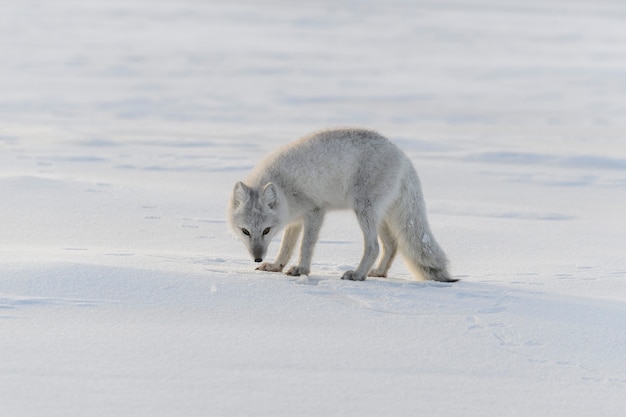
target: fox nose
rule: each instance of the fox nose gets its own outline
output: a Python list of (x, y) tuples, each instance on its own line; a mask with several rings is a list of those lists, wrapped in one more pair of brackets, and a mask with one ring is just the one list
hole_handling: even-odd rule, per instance
[(258, 263), (262, 262), (262, 258), (256, 258), (255, 257), (254, 262)]

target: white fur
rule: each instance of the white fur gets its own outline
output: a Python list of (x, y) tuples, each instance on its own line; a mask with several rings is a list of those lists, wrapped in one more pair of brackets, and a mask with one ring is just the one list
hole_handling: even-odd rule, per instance
[[(272, 236), (281, 229), (285, 229), (278, 256), (273, 263), (262, 263), (258, 269), (269, 271), (282, 271), (290, 258), (301, 231), (304, 230), (298, 263), (286, 272), (290, 275), (309, 275), (312, 255), (326, 211), (334, 209), (352, 209), (355, 213), (364, 235), (364, 253), (356, 270), (346, 272), (341, 279), (364, 280), (367, 275), (385, 277), (398, 248), (417, 277), (442, 281), (452, 281), (446, 269), (447, 261), (444, 253), (435, 240), (429, 228), (419, 179), (408, 157), (387, 139), (373, 131), (361, 129), (334, 129), (314, 133), (290, 144), (271, 154), (254, 169), (246, 180), (235, 185), (228, 211), (229, 224), (248, 248), (255, 261), (259, 262), (264, 258)], [(382, 253), (376, 267), (371, 269), (380, 252), (378, 239), (382, 245)]]

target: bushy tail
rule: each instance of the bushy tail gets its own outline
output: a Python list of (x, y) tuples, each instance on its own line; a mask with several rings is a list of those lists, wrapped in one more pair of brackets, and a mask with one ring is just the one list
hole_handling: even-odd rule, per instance
[(402, 181), (397, 199), (391, 206), (385, 219), (397, 240), (398, 248), (409, 268), (416, 277), (424, 279), (446, 282), (453, 282), (458, 280), (450, 277), (447, 268), (447, 257), (435, 239), (428, 224), (424, 200), (419, 179), (414, 169), (410, 165)]

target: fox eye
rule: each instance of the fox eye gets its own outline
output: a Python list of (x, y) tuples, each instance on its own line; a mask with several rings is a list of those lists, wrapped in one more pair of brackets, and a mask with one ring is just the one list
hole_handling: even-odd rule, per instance
[(249, 236), (250, 236), (250, 232), (245, 228), (242, 228), (241, 230), (244, 235)]
[(263, 231), (263, 235), (267, 235), (270, 231), (271, 228), (269, 227), (265, 228)]

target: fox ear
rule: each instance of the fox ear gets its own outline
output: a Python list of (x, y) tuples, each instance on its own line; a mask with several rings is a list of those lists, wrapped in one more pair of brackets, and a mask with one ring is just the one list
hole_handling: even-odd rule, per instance
[(267, 183), (263, 189), (261, 197), (261, 201), (271, 209), (273, 209), (277, 206), (279, 201), (278, 196), (278, 192), (276, 187), (272, 182)]
[(250, 189), (243, 182), (239, 181), (235, 185), (232, 196), (232, 204), (234, 208), (237, 208), (248, 200), (250, 193)]

